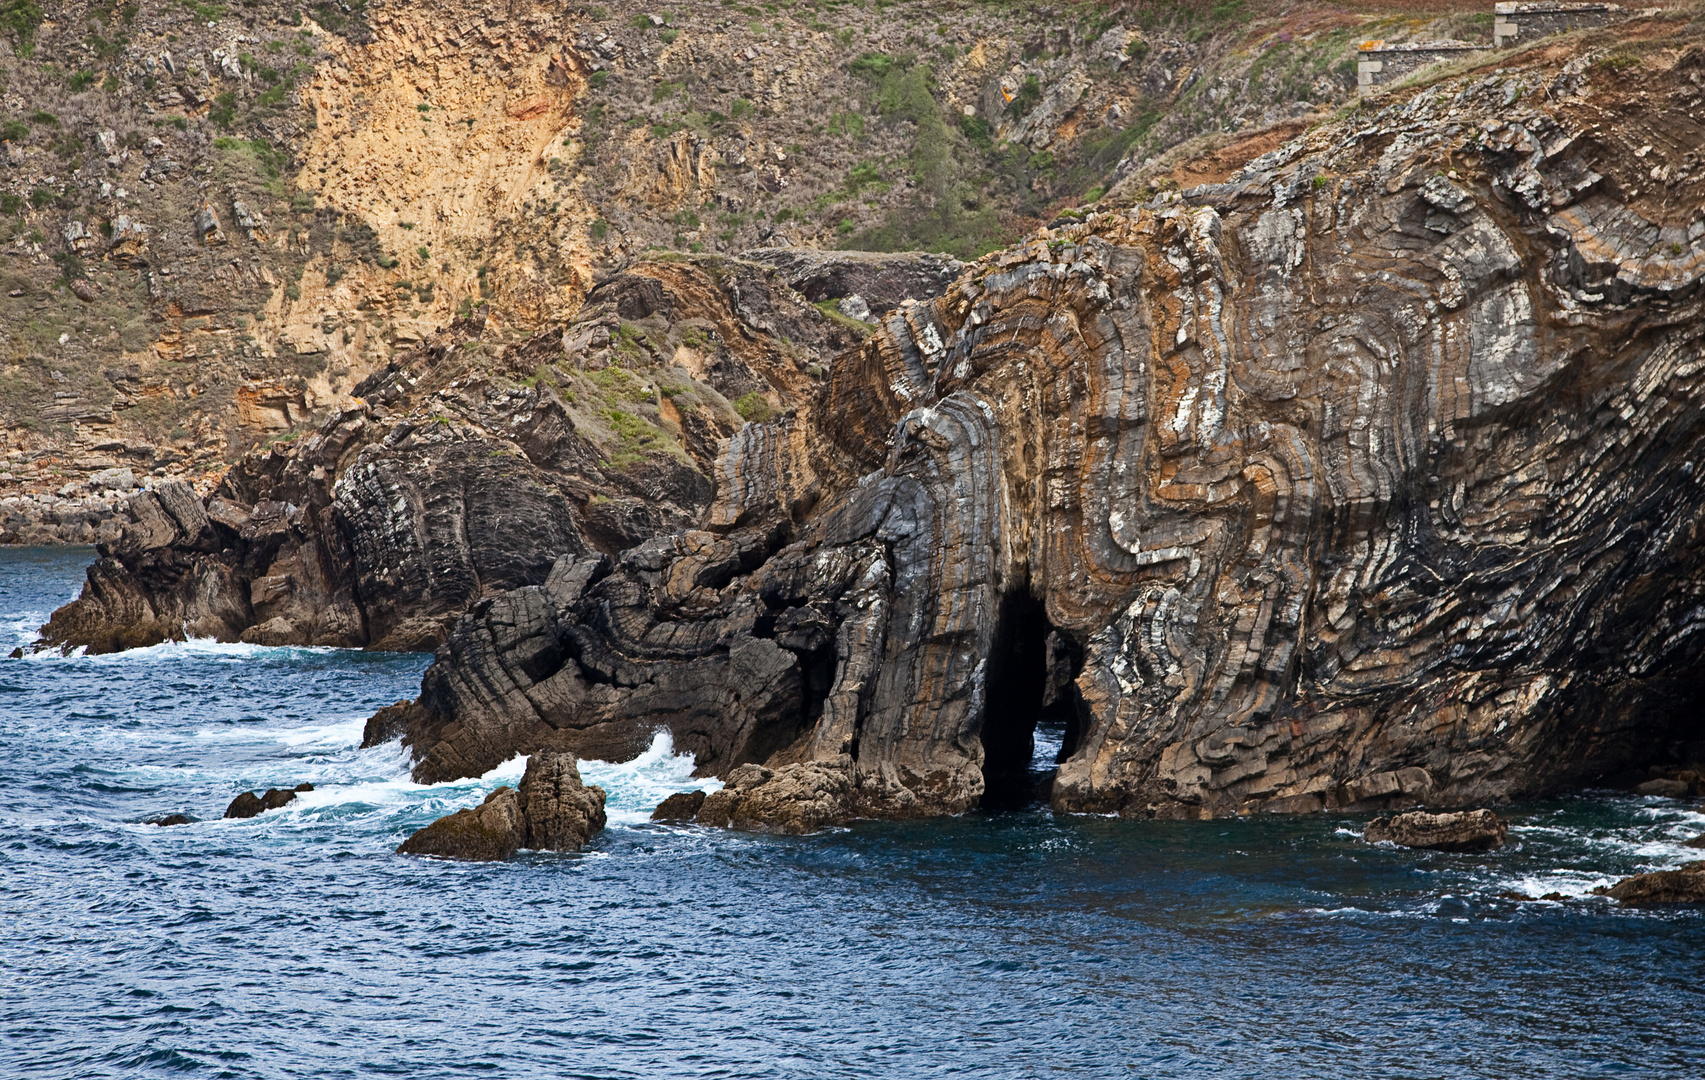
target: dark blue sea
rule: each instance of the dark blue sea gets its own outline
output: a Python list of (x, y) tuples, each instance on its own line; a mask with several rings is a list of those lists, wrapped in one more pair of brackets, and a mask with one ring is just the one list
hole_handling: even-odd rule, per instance
[[(1511, 845), (1484, 856), (1421, 853), (1361, 843), (1361, 818), (1324, 816), (1163, 825), (1052, 815), (1042, 809), (779, 838), (647, 823), (647, 812), (667, 793), (701, 785), (663, 737), (635, 762), (581, 764), (610, 794), (611, 826), (583, 855), (526, 855), (504, 865), (462, 865), (392, 855), (409, 832), (520, 775), (519, 759), (476, 781), (417, 786), (398, 746), (358, 750), (364, 717), (414, 690), (428, 657), (188, 642), (112, 656), (0, 660), (0, 1077), (977, 1077), (1520, 1078), (1705, 1076), (1705, 910), (1629, 910), (1589, 894), (1593, 886), (1702, 855), (1678, 843), (1705, 829), (1698, 805), (1601, 793), (1511, 807)], [(88, 550), (0, 550), (0, 629), (20, 644), (79, 587)], [(290, 806), (244, 822), (219, 819), (238, 791), (305, 782), (316, 788)], [(174, 829), (141, 823), (171, 811), (201, 819)], [(1566, 901), (1518, 902), (1553, 891)]]

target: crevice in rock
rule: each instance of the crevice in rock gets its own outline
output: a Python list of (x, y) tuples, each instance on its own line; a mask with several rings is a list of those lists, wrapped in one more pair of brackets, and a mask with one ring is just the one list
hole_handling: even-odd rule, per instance
[(984, 791), (980, 805), (986, 809), (1009, 809), (1028, 804), (1038, 797), (1037, 783), (1031, 771), (1037, 725), (1047, 687), (1049, 626), (1043, 605), (1024, 588), (1008, 592), (1002, 599), (986, 665), (986, 700), (982, 730)]

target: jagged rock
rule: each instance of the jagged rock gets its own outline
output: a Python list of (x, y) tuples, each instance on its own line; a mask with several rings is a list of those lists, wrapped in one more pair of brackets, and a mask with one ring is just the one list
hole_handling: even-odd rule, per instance
[(266, 811), (281, 808), (296, 799), (298, 793), (313, 791), (313, 786), (308, 783), (298, 784), (294, 789), (269, 789), (262, 795), (247, 791), (240, 794), (229, 804), (223, 816), (227, 819), (245, 819), (254, 817)]
[(504, 785), (491, 792), (478, 808), (460, 810), (437, 820), (409, 836), (397, 849), (398, 854), (423, 855), (469, 861), (501, 861), (510, 858), (519, 850), (523, 831), (518, 794), (512, 789)]
[(1634, 905), (1651, 904), (1684, 904), (1705, 903), (1705, 861), (1687, 863), (1677, 870), (1655, 872), (1631, 876), (1608, 888), (1602, 887), (1594, 890), (1596, 894), (1609, 896), (1621, 902)]
[(771, 248), (746, 251), (740, 257), (776, 268), (791, 286), (813, 302), (858, 296), (870, 312), (882, 313), (897, 307), (907, 298), (920, 301), (939, 297), (961, 272), (964, 264), (948, 256), (923, 252), (886, 253), (830, 251), (796, 248)]
[(397, 850), (402, 854), (428, 855), (470, 861), (502, 861), (522, 848), (545, 851), (578, 851), (606, 826), (605, 793), (601, 788), (583, 786), (574, 756), (544, 751), (531, 756), (518, 790), (501, 787), (490, 793), (479, 808), (457, 811), (412, 834)]
[(1490, 810), (1437, 813), (1415, 811), (1369, 822), (1363, 836), (1368, 843), (1390, 842), (1405, 847), (1449, 851), (1484, 851), (1503, 847), (1507, 834), (1507, 825)]
[(691, 821), (696, 817), (706, 798), (706, 793), (701, 790), (687, 792), (678, 792), (667, 797), (655, 808), (651, 815), (652, 821)]
[[(608, 322), (646, 326), (651, 380), (670, 387), (670, 397), (653, 388), (656, 439), (676, 423), (678, 443), (638, 453), (622, 440), (602, 451), (586, 428), (589, 416), (636, 424), (637, 375), (621, 375), (612, 403), (591, 408), (547, 382), (521, 387), (496, 383), (453, 335), (439, 335), (406, 364), (388, 366), (356, 387), (359, 400), (327, 418), (317, 432), (288, 446), (247, 454), (205, 501), (181, 481), (162, 482), (125, 503), (123, 538), (103, 546), (80, 599), (54, 613), (38, 646), (106, 652), (192, 635), (226, 641), (424, 650), (443, 644), (455, 619), (484, 597), (522, 586), (542, 585), (558, 556), (620, 551), (652, 535), (698, 523), (715, 493), (709, 477), (719, 443), (744, 423), (728, 400), (757, 392), (784, 402), (818, 385), (803, 369), (797, 349), (843, 347), (853, 339), (758, 265), (707, 258), (705, 263), (640, 264), (599, 285), (575, 334), (542, 334), (505, 358), (528, 377), (556, 362), (568, 367), (562, 339), (611, 342)], [(646, 371), (630, 352), (621, 371)], [(578, 393), (602, 392), (605, 384), (581, 382)]]
[(755, 764), (742, 765), (728, 772), (725, 787), (706, 796), (696, 818), (701, 824), (797, 834), (807, 833), (847, 820), (854, 788), (847, 768), (819, 763), (791, 764), (774, 771)]
[(197, 209), (193, 223), (197, 237), (204, 245), (213, 246), (225, 243), (226, 237), (210, 204), (203, 203)]

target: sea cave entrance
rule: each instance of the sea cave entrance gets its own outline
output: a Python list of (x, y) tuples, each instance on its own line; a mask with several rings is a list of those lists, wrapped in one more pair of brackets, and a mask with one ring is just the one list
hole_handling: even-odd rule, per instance
[(986, 702), (981, 738), (984, 753), (982, 809), (1009, 810), (1047, 801), (1057, 763), (1074, 752), (1081, 728), (1081, 704), (1073, 681), (1082, 665), (1082, 644), (1049, 624), (1043, 604), (1023, 588), (1003, 596), (987, 661)]

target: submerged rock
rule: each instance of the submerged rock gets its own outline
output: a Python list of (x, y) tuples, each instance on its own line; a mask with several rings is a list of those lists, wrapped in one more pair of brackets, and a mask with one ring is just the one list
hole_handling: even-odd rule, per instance
[(1388, 841), (1405, 847), (1457, 852), (1493, 850), (1504, 845), (1508, 826), (1491, 811), (1483, 810), (1435, 813), (1413, 811), (1370, 822), (1364, 831), (1364, 839), (1371, 843)]
[(148, 820), (144, 823), (165, 827), (183, 825), (193, 823), (194, 819), (180, 813), (175, 813)]
[(651, 815), (652, 821), (691, 821), (696, 817), (706, 798), (706, 792), (698, 791), (676, 793), (665, 798), (654, 810)]
[(1705, 848), (1705, 834), (1702, 834), (1684, 842), (1683, 846), (1694, 848)]
[(1624, 879), (1612, 887), (1595, 889), (1596, 894), (1605, 895), (1627, 904), (1686, 904), (1705, 903), (1705, 860), (1686, 864), (1675, 870), (1635, 875)]
[(303, 783), (292, 789), (268, 789), (263, 795), (252, 792), (243, 792), (230, 803), (222, 817), (228, 819), (245, 819), (254, 817), (266, 811), (280, 808), (295, 800), (298, 793), (312, 791), (312, 784)]
[(480, 806), (443, 817), (411, 835), (396, 849), (400, 854), (425, 855), (467, 861), (502, 861), (522, 849), (546, 851), (577, 851), (606, 826), (605, 793), (600, 787), (583, 785), (573, 755), (542, 751), (532, 754), (518, 789), (501, 787), (489, 794)]
[(1658, 778), (1643, 782), (1632, 788), (1635, 794), (1645, 796), (1660, 796), (1674, 798), (1685, 798), (1691, 794), (1692, 785), (1684, 780)]

